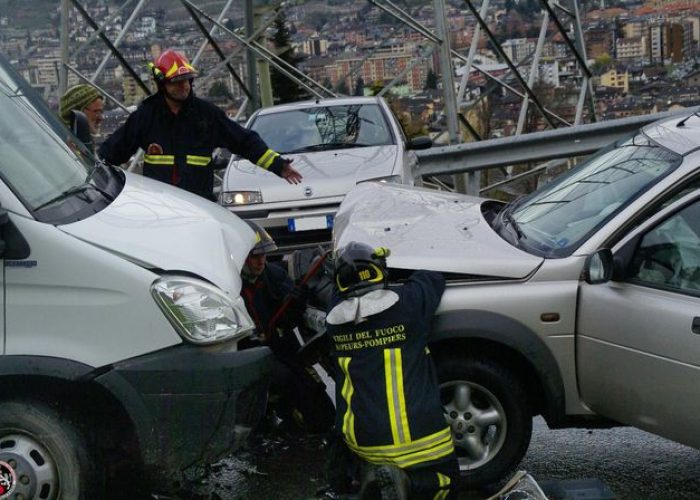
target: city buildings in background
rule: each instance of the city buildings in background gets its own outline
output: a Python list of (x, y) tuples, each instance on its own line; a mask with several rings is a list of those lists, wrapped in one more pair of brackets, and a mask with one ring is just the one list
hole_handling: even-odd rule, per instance
[[(364, 0), (308, 0), (287, 3), (284, 13), (297, 68), (339, 94), (358, 95), (374, 93), (402, 74), (401, 81), (389, 92), (393, 107), (410, 133), (434, 132), (445, 128), (437, 51), (429, 51), (430, 44), (421, 34)], [(593, 74), (594, 100), (598, 119), (619, 118), (700, 104), (700, 64), (697, 59), (700, 36), (700, 1), (604, 1), (582, 4), (580, 14), (588, 65)], [(536, 45), (541, 22), (539, 1), (493, 0), (486, 22), (497, 37), (505, 54), (526, 76), (532, 70), (538, 95), (545, 95), (548, 108), (567, 120), (573, 121), (582, 71), (563, 37), (551, 26), (537, 68), (531, 68), (529, 61)], [(0, 0), (0, 50), (44, 97), (56, 108), (60, 59), (60, 2)], [(174, 47), (193, 58), (205, 39), (181, 3), (162, 0), (149, 0), (118, 46), (122, 54), (144, 82), (153, 87), (147, 65), (165, 47)], [(488, 92), (488, 97), (470, 111), (483, 138), (514, 134), (521, 102), (502, 88), (494, 92), (482, 74), (472, 70), (465, 94), (474, 100)], [(233, 76), (220, 63), (218, 54), (207, 44), (196, 64), (203, 77), (197, 81), (196, 92), (236, 115), (246, 95)], [(71, 66), (90, 78), (102, 64), (107, 50), (75, 8), (71, 8)], [(95, 82), (126, 106), (136, 105), (147, 95), (115, 58), (110, 56)], [(446, 22), (452, 49), (467, 56), (477, 22), (461, 1), (447, 1)], [(131, 13), (121, 11), (122, 1), (97, 0), (82, 3), (91, 16), (105, 27), (105, 35), (114, 42)], [(246, 75), (245, 52), (237, 41), (220, 30), (213, 34), (225, 54), (239, 53), (229, 61), (238, 75)], [(483, 35), (478, 43), (477, 58), (495, 76), (506, 75), (508, 69)], [(411, 15), (429, 30), (435, 26), (432, 2), (408, 2)], [(243, 2), (235, 2), (223, 24), (244, 34)], [(108, 101), (105, 134), (122, 121), (125, 113)], [(537, 110), (531, 110), (527, 125), (529, 131), (547, 127)], [(215, 18), (225, 2), (206, 3), (207, 12)], [(459, 82), (464, 69), (461, 60), (454, 60), (455, 81)], [(81, 81), (69, 70), (69, 86)], [(264, 36), (272, 47), (271, 27)]]

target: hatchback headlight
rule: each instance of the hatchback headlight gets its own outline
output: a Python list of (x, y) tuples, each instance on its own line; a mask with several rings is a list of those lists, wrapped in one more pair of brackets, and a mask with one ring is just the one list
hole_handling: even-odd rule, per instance
[(262, 193), (259, 191), (227, 191), (220, 194), (220, 202), (222, 206), (235, 206), (263, 203)]
[(253, 330), (254, 324), (246, 310), (242, 297), (232, 298), (216, 287), (202, 280), (186, 277), (164, 277), (154, 282), (151, 287), (151, 292), (156, 302), (181, 337), (187, 341), (197, 344), (209, 344), (241, 338)]

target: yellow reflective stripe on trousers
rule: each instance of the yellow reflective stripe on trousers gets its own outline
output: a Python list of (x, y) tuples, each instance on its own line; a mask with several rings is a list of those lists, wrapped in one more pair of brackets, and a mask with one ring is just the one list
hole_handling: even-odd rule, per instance
[(186, 160), (187, 164), (194, 166), (206, 166), (211, 162), (211, 157), (207, 156), (186, 155)]
[(445, 475), (438, 472), (436, 473), (438, 478), (439, 488), (443, 489), (444, 488), (449, 487), (451, 483), (451, 481), (450, 477)]
[(433, 496), (433, 500), (442, 500), (446, 499), (449, 493), (449, 489), (444, 489), (439, 491), (438, 491), (434, 497)]
[(384, 360), (385, 380), (388, 411), (392, 434), (393, 441), (395, 445), (405, 444), (411, 441), (410, 428), (409, 430), (403, 383), (402, 358), (402, 353), (400, 349), (384, 349)]
[(158, 165), (170, 165), (170, 166), (174, 165), (175, 159), (174, 155), (153, 155), (146, 154), (144, 157), (144, 162), (146, 163)]
[(349, 365), (352, 358), (346, 357), (339, 357), (338, 361), (340, 368), (344, 375), (344, 381), (341, 393), (346, 403), (347, 408), (344, 416), (343, 417), (343, 425), (342, 432), (349, 444), (356, 445), (356, 442), (354, 426), (354, 415), (352, 412), (351, 401), (354, 391), (349, 372)]
[(257, 161), (256, 164), (261, 167), (265, 169), (269, 169), (272, 164), (274, 160), (279, 154), (269, 148)]
[(454, 447), (449, 427), (441, 431), (411, 443), (401, 446), (373, 446), (365, 447), (348, 443), (348, 447), (363, 459), (372, 463), (391, 464), (404, 468), (442, 458), (454, 452)]
[(439, 487), (439, 491), (434, 496), (433, 500), (444, 500), (448, 495), (450, 491), (450, 487), (451, 481), (450, 477), (447, 476), (438, 472), (437, 471), (437, 475)]

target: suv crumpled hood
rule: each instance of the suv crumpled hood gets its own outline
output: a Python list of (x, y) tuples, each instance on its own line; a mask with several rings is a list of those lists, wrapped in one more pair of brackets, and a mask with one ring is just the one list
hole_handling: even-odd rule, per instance
[(274, 174), (258, 167), (246, 160), (233, 160), (232, 167), (228, 169), (224, 181), (223, 191), (261, 190), (265, 203), (343, 196), (358, 182), (392, 175), (397, 161), (398, 148), (394, 145), (388, 145), (294, 154), (284, 154), (285, 158), (293, 159), (293, 166), (303, 177), (301, 184), (296, 185), (288, 183)]
[(445, 272), (516, 279), (525, 277), (539, 266), (543, 259), (520, 250), (503, 240), (489, 225), (481, 214), (481, 205), (485, 199), (459, 194), (392, 184), (371, 182), (359, 185), (348, 194), (342, 203), (335, 219), (334, 230), (334, 244), (338, 248), (351, 241), (362, 241), (374, 246), (386, 246), (392, 251), (388, 261), (390, 267), (404, 269), (427, 269)]
[(172, 186), (134, 174), (126, 173), (126, 183), (122, 191), (108, 207), (84, 220), (59, 227), (62, 231), (102, 248), (144, 267), (176, 272), (185, 270), (213, 283), (234, 296), (239, 295), (241, 286), (240, 271), (248, 253), (254, 244), (254, 234), (248, 225), (227, 210), (198, 196)]

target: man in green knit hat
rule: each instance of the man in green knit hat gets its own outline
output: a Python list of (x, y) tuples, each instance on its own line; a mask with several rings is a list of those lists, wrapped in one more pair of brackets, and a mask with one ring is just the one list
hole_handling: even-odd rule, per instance
[(87, 84), (79, 84), (69, 88), (60, 99), (59, 106), (59, 115), (63, 122), (71, 129), (73, 125), (73, 111), (78, 111), (83, 113), (87, 118), (91, 134), (95, 135), (99, 133), (99, 128), (102, 121), (103, 107), (104, 109), (103, 97), (100, 93), (94, 86)]

